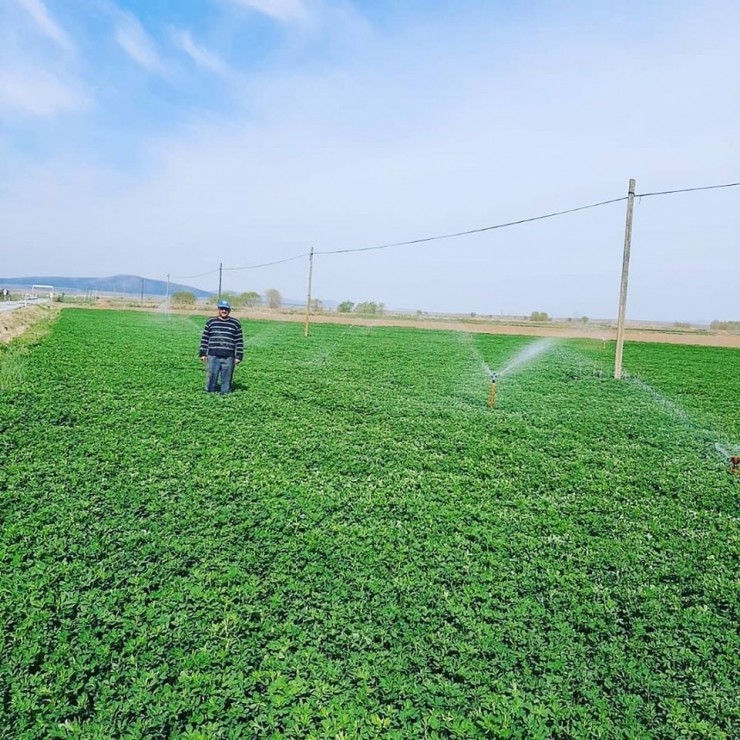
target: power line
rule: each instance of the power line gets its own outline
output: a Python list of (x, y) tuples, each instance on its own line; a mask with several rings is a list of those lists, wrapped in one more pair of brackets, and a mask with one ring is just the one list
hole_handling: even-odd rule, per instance
[(659, 196), (680, 193), (719, 189), (740, 186), (740, 181), (732, 183), (708, 186), (688, 188), (673, 190), (647, 193), (635, 194), (635, 197), (640, 198), (654, 196)]
[(207, 276), (215, 273), (219, 272), (219, 268), (195, 275), (183, 276), (174, 276), (170, 275), (170, 278), (174, 280), (191, 279)]
[(297, 260), (309, 256), (309, 252), (280, 260), (249, 266), (239, 267), (223, 268), (223, 271), (233, 271), (257, 269), (259, 268), (281, 264)]
[[(367, 247), (314, 251), (314, 255), (324, 255), (341, 254), (374, 251), (460, 237), (515, 226), (595, 208), (628, 200), (627, 196), (620, 197), (582, 206), (518, 220), (493, 225), (475, 229), (411, 240)], [(740, 186), (740, 182), (725, 184), (637, 194), (633, 197), (639, 198), (735, 187)], [(222, 271), (233, 271), (252, 270), (286, 263), (299, 260), (308, 257), (311, 253), (305, 253), (291, 257), (249, 266), (225, 268)], [(218, 269), (196, 275), (188, 276), (173, 276), (173, 279), (192, 279), (218, 273)]]
[(587, 205), (529, 218), (494, 225), (471, 230), (413, 240), (369, 247), (321, 251), (315, 251), (316, 255), (338, 254), (386, 249), (393, 247), (417, 244), (437, 240), (447, 239), (509, 227), (581, 211), (627, 200), (627, 196), (622, 197)]

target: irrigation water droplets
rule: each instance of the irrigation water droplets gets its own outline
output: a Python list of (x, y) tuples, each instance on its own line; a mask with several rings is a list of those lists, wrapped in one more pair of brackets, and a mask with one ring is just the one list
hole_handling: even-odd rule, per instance
[[(510, 374), (524, 366), (546, 352), (555, 345), (555, 341), (551, 338), (544, 338), (530, 344), (525, 347), (511, 360), (507, 364), (502, 370), (498, 371), (497, 375), (500, 377)], [(490, 368), (487, 372), (491, 373)]]

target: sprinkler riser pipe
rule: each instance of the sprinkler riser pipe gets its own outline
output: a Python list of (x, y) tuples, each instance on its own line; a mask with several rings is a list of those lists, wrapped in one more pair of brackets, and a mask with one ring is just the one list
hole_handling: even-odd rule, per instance
[(489, 397), (489, 409), (493, 409), (495, 402), (496, 389), (495, 374), (492, 373), (492, 380), (490, 392)]

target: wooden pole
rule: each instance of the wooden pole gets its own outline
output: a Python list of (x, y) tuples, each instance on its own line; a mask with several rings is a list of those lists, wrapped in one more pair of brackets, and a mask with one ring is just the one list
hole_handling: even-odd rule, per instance
[(144, 278), (142, 278), (141, 283), (141, 306), (143, 309), (144, 303)]
[(219, 270), (219, 281), (218, 294), (218, 298), (219, 302), (221, 300), (222, 292), (222, 279), (223, 265), (224, 264), (220, 263)]
[(634, 179), (630, 179), (629, 183), (624, 245), (623, 260), (618, 317), (614, 378), (621, 379), (622, 375), (622, 369), (625, 317), (630, 255), (632, 234), (634, 200), (636, 183)]
[(310, 313), (312, 289), (312, 280), (313, 264), (314, 248), (311, 247), (309, 258), (308, 290), (307, 293), (306, 310), (304, 334), (304, 338), (309, 336)]

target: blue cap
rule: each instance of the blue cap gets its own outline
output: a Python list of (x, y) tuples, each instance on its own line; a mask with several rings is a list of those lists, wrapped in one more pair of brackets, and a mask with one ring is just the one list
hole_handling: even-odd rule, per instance
[(224, 300), (219, 300), (217, 304), (218, 309), (219, 308), (225, 308), (229, 310), (231, 310), (231, 306), (229, 302)]

